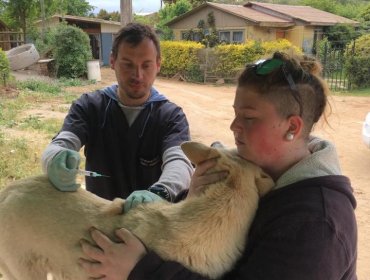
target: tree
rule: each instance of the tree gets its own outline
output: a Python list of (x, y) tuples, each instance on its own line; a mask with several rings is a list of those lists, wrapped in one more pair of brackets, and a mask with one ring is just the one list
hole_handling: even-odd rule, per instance
[(106, 11), (108, 10), (102, 9), (100, 9), (100, 10), (96, 16), (97, 18), (105, 20), (110, 20), (110, 14)]
[(90, 12), (94, 10), (94, 6), (91, 6), (87, 1), (83, 0), (56, 0), (62, 3), (63, 8), (63, 12), (64, 12), (69, 15), (82, 16), (88, 16)]
[(2, 1), (5, 8), (5, 12), (8, 16), (8, 22), (14, 28), (18, 29), (22, 29), (25, 38), (26, 38), (27, 30), (29, 24), (35, 20), (37, 13), (37, 8), (38, 0), (9, 0), (7, 1)]
[[(28, 34), (28, 31), (36, 19), (42, 18), (41, 3), (39, 0), (0, 0), (0, 10), (2, 13), (2, 18), (12, 29), (22, 29), (25, 39)], [(46, 17), (50, 16), (56, 13), (73, 15), (80, 16), (88, 16), (90, 12), (95, 8), (85, 0), (44, 0), (45, 14)]]
[(185, 13), (192, 9), (192, 7), (189, 1), (185, 0), (179, 0), (175, 2), (177, 3), (172, 4), (168, 4), (164, 6), (164, 8), (159, 11), (159, 15), (160, 21), (157, 26), (161, 33), (161, 39), (167, 40), (171, 40), (173, 38), (172, 31), (172, 30), (168, 28), (165, 24), (172, 19)]

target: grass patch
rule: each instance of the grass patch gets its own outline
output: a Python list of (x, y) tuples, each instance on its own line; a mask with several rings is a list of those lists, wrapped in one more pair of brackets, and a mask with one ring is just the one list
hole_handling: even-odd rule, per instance
[(362, 89), (355, 89), (348, 91), (343, 91), (333, 92), (333, 95), (342, 96), (358, 96), (369, 97), (370, 95), (370, 88), (364, 88)]
[(36, 116), (28, 116), (28, 117), (22, 120), (19, 126), (22, 129), (30, 129), (45, 133), (49, 135), (50, 136), (54, 136), (60, 129), (62, 125), (63, 121), (58, 119), (52, 119), (54, 118), (48, 119), (41, 119), (40, 117)]
[(10, 182), (14, 180), (22, 178), (36, 174), (41, 173), (40, 155), (39, 148), (40, 150), (39, 143), (31, 143), (25, 138), (12, 138), (6, 137), (5, 133), (0, 133), (0, 155), (1, 159), (0, 164), (0, 189)]
[(31, 80), (33, 79), (29, 80), (18, 82), (18, 88), (23, 90), (27, 90), (35, 92), (48, 93), (53, 95), (57, 95), (61, 93), (62, 89), (58, 82), (47, 82), (36, 80)]
[(47, 110), (66, 113), (72, 101), (78, 97), (81, 93), (71, 93), (65, 91), (65, 87), (82, 86), (91, 84), (93, 82), (76, 79), (62, 79), (54, 82), (48, 82), (31, 80), (16, 83), (20, 93), (15, 97), (7, 97), (1, 98), (0, 109), (0, 189), (14, 180), (41, 173), (41, 154), (54, 135), (58, 132), (62, 125), (63, 119), (51, 118), (42, 114), (40, 116), (33, 114), (25, 117), (25, 111), (32, 109), (36, 109)]

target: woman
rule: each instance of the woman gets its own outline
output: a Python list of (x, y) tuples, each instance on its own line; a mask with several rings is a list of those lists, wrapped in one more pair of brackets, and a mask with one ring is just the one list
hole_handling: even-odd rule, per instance
[[(253, 65), (248, 65), (239, 78), (234, 104), (235, 117), (231, 125), (239, 155), (261, 166), (274, 180), (276, 184), (275, 189), (261, 199), (254, 221), (248, 234), (248, 244), (241, 258), (231, 271), (225, 274), (223, 279), (356, 279), (357, 231), (354, 209), (356, 205), (349, 179), (341, 175), (339, 164), (334, 146), (329, 142), (310, 135), (312, 128), (324, 113), (327, 103), (328, 90), (324, 81), (319, 77), (320, 65), (312, 59), (305, 57), (296, 58), (280, 53), (275, 53), (272, 58)], [(82, 260), (81, 265), (93, 277), (105, 279), (207, 279), (188, 270), (178, 263), (162, 261), (154, 252), (148, 252), (138, 239), (126, 230), (122, 229), (117, 231), (117, 236), (123, 241), (118, 245), (96, 230), (91, 234), (100, 248), (83, 245), (83, 251), (97, 263), (92, 263)], [(208, 161), (198, 165), (193, 177), (189, 195), (196, 195), (201, 186), (218, 179), (205, 174), (206, 170), (215, 163)]]

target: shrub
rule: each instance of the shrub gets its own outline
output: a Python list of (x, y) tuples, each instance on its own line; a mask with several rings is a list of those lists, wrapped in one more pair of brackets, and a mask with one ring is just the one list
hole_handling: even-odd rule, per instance
[(299, 48), (291, 44), (288, 40), (282, 39), (282, 40), (263, 42), (262, 43), (255, 41), (251, 40), (244, 44), (237, 44), (219, 45), (215, 48), (215, 52), (217, 59), (217, 65), (215, 71), (217, 75), (221, 75), (225, 77), (235, 77), (246, 64), (252, 63), (260, 58), (264, 56), (268, 56), (277, 50), (287, 52), (301, 53)]
[(353, 54), (349, 54), (346, 59), (346, 65), (345, 63), (346, 70), (349, 75), (348, 76), (349, 81), (354, 87), (361, 88), (370, 86), (370, 48), (369, 50), (370, 42), (370, 34), (359, 37), (356, 41), (354, 41), (349, 44), (349, 48), (353, 50)]
[(176, 74), (180, 74), (185, 78), (192, 81), (199, 81), (201, 77), (201, 72), (199, 63), (198, 54), (199, 50), (203, 49), (204, 47), (202, 44), (194, 42), (186, 41), (162, 41), (161, 44), (162, 55), (161, 74), (168, 77), (173, 76)]
[(294, 45), (289, 41), (285, 39), (279, 39), (275, 41), (270, 41), (262, 42), (260, 46), (264, 49), (265, 55), (270, 55), (277, 51), (279, 51), (296, 54), (302, 54), (302, 53), (301, 49)]
[(216, 62), (217, 64), (214, 70), (217, 75), (223, 77), (227, 77), (231, 78), (236, 76), (241, 69), (247, 64), (251, 63), (261, 56), (264, 52), (259, 43), (254, 41), (250, 41), (245, 44), (230, 44), (224, 45), (222, 44), (215, 47)]
[(10, 68), (9, 61), (4, 51), (0, 48), (0, 79), (1, 83), (5, 86), (9, 77), (10, 73)]
[(90, 41), (88, 35), (79, 28), (74, 26), (64, 24), (60, 24), (57, 28), (53, 37), (53, 55), (56, 62), (56, 68), (57, 76), (60, 77), (75, 78), (85, 76), (87, 72), (86, 62), (92, 58), (92, 54), (90, 45)]

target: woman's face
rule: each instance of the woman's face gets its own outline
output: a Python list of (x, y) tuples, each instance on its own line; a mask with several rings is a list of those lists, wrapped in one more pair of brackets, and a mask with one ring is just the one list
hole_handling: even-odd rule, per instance
[(288, 141), (284, 138), (289, 130), (289, 120), (278, 115), (276, 108), (273, 104), (263, 97), (252, 87), (238, 87), (236, 93), (234, 104), (235, 117), (230, 127), (234, 134), (235, 142), (239, 155), (245, 159), (253, 162), (258, 165), (266, 171), (272, 173), (277, 169), (280, 162), (284, 162), (285, 156), (288, 149), (287, 145)]

